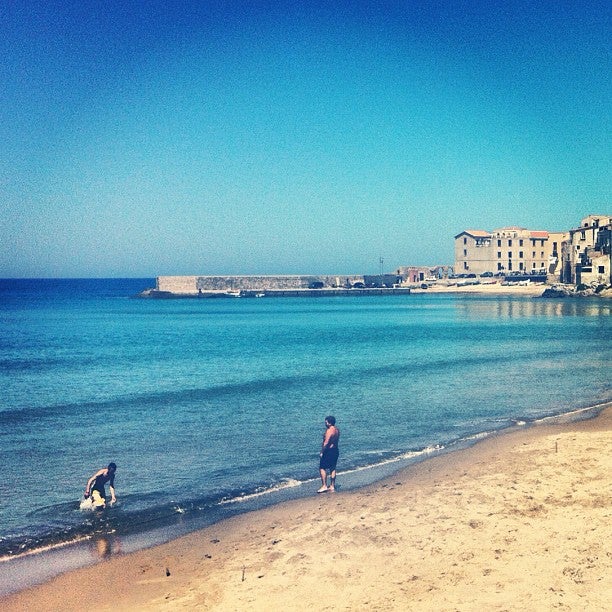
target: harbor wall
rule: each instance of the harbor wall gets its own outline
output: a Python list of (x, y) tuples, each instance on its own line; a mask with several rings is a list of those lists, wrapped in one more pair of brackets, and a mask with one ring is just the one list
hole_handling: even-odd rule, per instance
[(351, 288), (357, 283), (364, 283), (364, 275), (293, 275), (263, 276), (159, 276), (156, 280), (156, 291), (173, 294), (184, 295), (196, 295), (202, 293), (229, 292), (241, 291), (248, 292), (283, 291), (291, 291), (322, 288)]

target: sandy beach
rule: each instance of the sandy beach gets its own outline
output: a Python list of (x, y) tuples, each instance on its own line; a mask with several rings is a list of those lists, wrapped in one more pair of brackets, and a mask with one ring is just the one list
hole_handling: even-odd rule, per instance
[(607, 610), (612, 596), (611, 506), (612, 442), (612, 409), (609, 405), (596, 419), (560, 425), (540, 425), (489, 438), (468, 449), (432, 458), (366, 489), (324, 494), (308, 498), (239, 516), (164, 545), (123, 556), (65, 574), (52, 581), (0, 600), (2, 610), (81, 610), (90, 603), (98, 610), (489, 610)]
[(522, 285), (503, 285), (498, 281), (493, 282), (474, 284), (456, 284), (439, 283), (431, 284), (427, 289), (417, 288), (411, 289), (411, 293), (437, 293), (494, 295), (537, 297), (542, 295), (548, 286), (540, 283), (533, 283)]
[[(440, 294), (438, 293), (459, 294), (468, 294), (486, 296), (509, 296), (532, 297), (540, 297), (544, 294), (545, 290), (552, 286), (540, 283), (518, 284), (507, 285), (497, 282), (486, 282), (472, 285), (468, 284), (447, 284), (443, 283), (437, 284), (433, 284), (426, 289), (418, 288), (411, 289), (411, 293), (417, 294), (421, 293)], [(596, 298), (612, 298), (612, 289), (608, 288), (597, 294)]]

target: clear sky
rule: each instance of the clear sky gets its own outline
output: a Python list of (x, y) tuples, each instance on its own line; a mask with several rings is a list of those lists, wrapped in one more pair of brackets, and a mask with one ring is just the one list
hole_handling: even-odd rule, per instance
[(609, 1), (543, 0), (249, 1), (3, 0), (0, 7), (0, 277), (85, 277), (213, 274), (377, 273), (381, 256), (387, 272), (401, 265), (453, 264), (453, 236), (468, 228), (490, 230), (509, 225), (556, 231), (574, 228), (587, 214), (611, 214), (610, 94), (611, 6)]

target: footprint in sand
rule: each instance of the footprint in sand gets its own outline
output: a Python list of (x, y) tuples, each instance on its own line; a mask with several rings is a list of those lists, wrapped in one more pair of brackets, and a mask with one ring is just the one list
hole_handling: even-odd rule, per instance
[(297, 553), (288, 559), (287, 562), (293, 565), (301, 563), (310, 561), (311, 557), (310, 556), (303, 553)]

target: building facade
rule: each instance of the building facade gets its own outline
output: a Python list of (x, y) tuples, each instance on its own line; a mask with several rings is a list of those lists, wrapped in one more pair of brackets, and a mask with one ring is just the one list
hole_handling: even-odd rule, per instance
[(455, 262), (454, 269), (456, 274), (472, 273), (478, 275), (485, 273), (506, 274), (513, 272), (529, 274), (545, 274), (558, 280), (561, 269), (561, 244), (567, 239), (568, 233), (533, 230), (512, 226), (498, 229), (491, 232), (484, 230), (466, 230), (455, 236)]
[(493, 271), (492, 266), (493, 266), (491, 246), (493, 237), (491, 232), (483, 230), (466, 230), (455, 237), (455, 247), (454, 268), (455, 274), (464, 274), (469, 273), (480, 274)]
[(590, 215), (581, 220), (580, 227), (570, 230), (562, 251), (562, 267), (561, 282), (578, 285), (583, 284), (612, 284), (611, 244), (612, 232), (612, 216), (606, 215)]
[(453, 268), (449, 266), (439, 266), (404, 266), (397, 268), (396, 273), (398, 275), (402, 278), (402, 283), (407, 285), (425, 282), (431, 282), (446, 278), (453, 274)]

